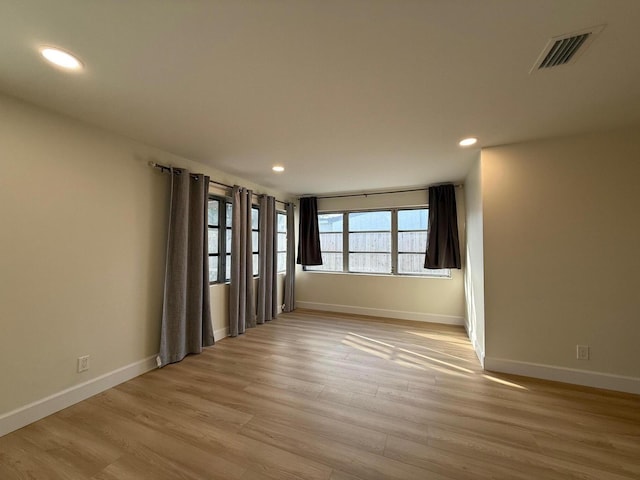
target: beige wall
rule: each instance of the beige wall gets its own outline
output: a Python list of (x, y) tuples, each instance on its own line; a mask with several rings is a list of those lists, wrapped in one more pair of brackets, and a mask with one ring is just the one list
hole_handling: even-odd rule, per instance
[[(296, 303), (301, 307), (339, 311), (350, 313), (452, 323), (462, 323), (464, 313), (463, 272), (459, 270), (452, 270), (452, 279), (406, 277), (378, 275), (342, 274), (319, 272), (304, 272), (299, 268), (296, 281)], [(424, 191), (399, 194), (319, 200), (318, 207), (320, 211), (411, 206), (426, 205), (428, 194)], [(459, 188), (457, 192), (461, 245), (464, 245), (464, 196)]]
[(466, 264), (464, 281), (466, 306), (465, 321), (469, 337), (481, 363), (484, 363), (485, 345), (484, 288), (484, 263), (483, 230), (482, 195), (481, 170), (481, 161), (479, 157), (474, 163), (465, 181), (466, 233)]
[[(214, 336), (216, 341), (228, 336), (228, 310), (229, 288), (229, 284), (219, 284), (210, 286), (210, 296), (212, 315), (212, 319), (214, 331)], [(277, 274), (277, 289), (279, 312), (284, 302), (284, 274)], [(254, 278), (254, 292), (256, 296), (257, 303), (257, 296), (258, 280)]]
[[(484, 149), (482, 153), (482, 201), (484, 229), (486, 357), (640, 378), (640, 297), (638, 293), (640, 269), (640, 185), (640, 128)], [(591, 345), (591, 359), (583, 362), (576, 359), (576, 344)]]
[[(0, 415), (155, 354), (158, 350), (166, 233), (168, 176), (147, 166), (149, 160), (186, 167), (207, 174), (225, 183), (239, 182), (261, 193), (281, 195), (207, 167), (0, 95), (0, 144), (3, 148), (0, 161)], [(211, 288), (214, 329), (219, 331), (226, 326), (226, 285)], [(87, 354), (91, 356), (90, 371), (76, 374), (76, 358)]]

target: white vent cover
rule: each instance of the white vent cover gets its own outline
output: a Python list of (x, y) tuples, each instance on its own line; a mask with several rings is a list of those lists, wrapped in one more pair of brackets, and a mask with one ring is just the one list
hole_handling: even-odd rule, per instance
[(574, 63), (577, 59), (593, 41), (598, 34), (604, 29), (605, 25), (601, 25), (593, 27), (551, 38), (531, 69), (530, 73), (562, 65), (568, 65)]

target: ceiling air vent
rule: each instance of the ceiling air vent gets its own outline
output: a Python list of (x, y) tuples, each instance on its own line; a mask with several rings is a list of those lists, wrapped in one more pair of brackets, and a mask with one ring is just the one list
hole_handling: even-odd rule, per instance
[(538, 58), (530, 73), (540, 70), (568, 64), (574, 63), (581, 54), (585, 51), (588, 46), (603, 29), (605, 25), (601, 25), (576, 32), (555, 37), (549, 40), (545, 48)]

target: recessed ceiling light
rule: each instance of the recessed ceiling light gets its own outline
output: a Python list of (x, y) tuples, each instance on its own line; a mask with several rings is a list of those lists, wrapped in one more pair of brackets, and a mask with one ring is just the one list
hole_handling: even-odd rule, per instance
[(276, 165), (272, 167), (272, 170), (279, 173), (284, 171), (285, 170), (283, 166), (277, 165)]
[(478, 139), (474, 137), (470, 137), (464, 139), (459, 142), (459, 145), (464, 147), (473, 145), (477, 143)]
[(41, 55), (48, 61), (58, 66), (68, 70), (80, 70), (83, 66), (82, 62), (76, 57), (69, 53), (59, 49), (51, 47), (44, 47), (40, 49)]

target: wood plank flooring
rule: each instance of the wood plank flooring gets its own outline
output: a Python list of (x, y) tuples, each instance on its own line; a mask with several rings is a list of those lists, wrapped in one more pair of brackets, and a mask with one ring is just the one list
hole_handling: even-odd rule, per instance
[(299, 310), (237, 337), (222, 340), (202, 354), (148, 373), (24, 428), (0, 438), (0, 480), (25, 479), (161, 480), (166, 479), (315, 480), (590, 479), (595, 480), (640, 479), (640, 397), (482, 371), (463, 329), (457, 327), (375, 319)]

